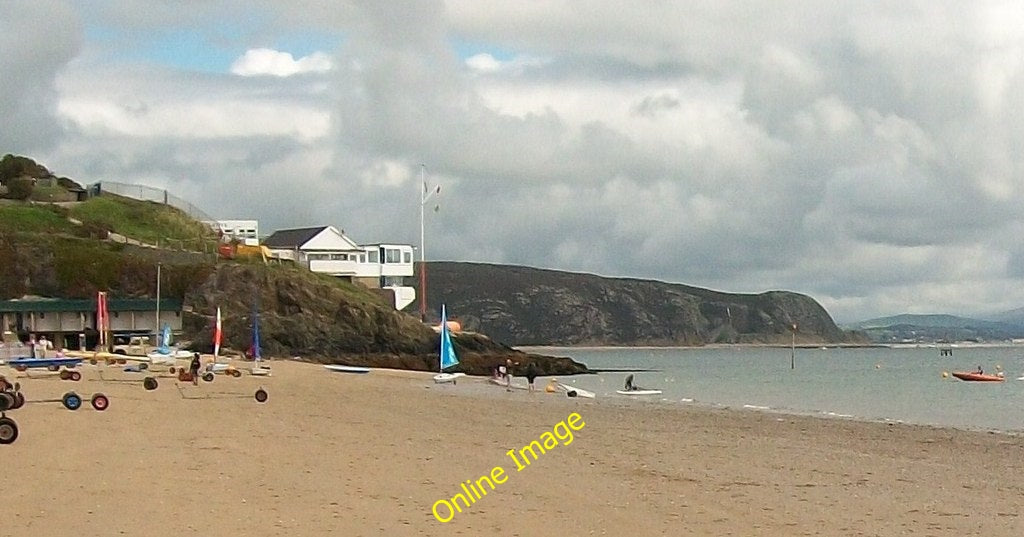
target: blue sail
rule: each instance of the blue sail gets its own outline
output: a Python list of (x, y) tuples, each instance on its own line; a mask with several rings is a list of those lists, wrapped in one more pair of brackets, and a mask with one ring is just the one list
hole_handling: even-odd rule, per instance
[(163, 326), (156, 351), (160, 354), (170, 354), (171, 352), (170, 346), (171, 332), (169, 324), (165, 323)]
[(439, 352), (440, 356), (440, 370), (442, 371), (447, 368), (459, 364), (458, 360), (451, 342), (446, 316), (445, 306), (442, 304), (441, 321), (441, 325), (440, 348)]
[(253, 339), (252, 344), (252, 354), (254, 361), (259, 362), (261, 358), (260, 338), (259, 331), (259, 315), (254, 306), (252, 334)]

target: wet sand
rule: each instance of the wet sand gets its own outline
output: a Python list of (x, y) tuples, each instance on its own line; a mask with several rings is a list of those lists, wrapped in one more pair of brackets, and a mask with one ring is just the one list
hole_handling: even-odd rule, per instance
[[(131, 536), (510, 535), (959, 535), (1024, 536), (1024, 438), (978, 432), (658, 404), (633, 405), (503, 389), (473, 378), (440, 387), (420, 373), (376, 371), (366, 375), (332, 373), (310, 363), (272, 362), (273, 377), (224, 378), (194, 386), (162, 377), (157, 391), (144, 391), (140, 377), (108, 368), (100, 381), (97, 367), (84, 366), (82, 382), (26, 377), (5, 368), (8, 379), (21, 381), (29, 401), (56, 399), (71, 388), (87, 397), (98, 390), (110, 396), (110, 409), (100, 413), (87, 406), (72, 413), (57, 403), (32, 403), (10, 413), (22, 430), (16, 443), (0, 447), (4, 457), (3, 534), (41, 536)], [(470, 505), (442, 524), (431, 511), (436, 501), (452, 499), (469, 479), (470, 485), (502, 466), (505, 480)], [(576, 412), (583, 424), (566, 446), (564, 426), (546, 438), (557, 443), (518, 472), (508, 453), (537, 439)], [(251, 395), (261, 385), (271, 394), (266, 404), (256, 403)]]

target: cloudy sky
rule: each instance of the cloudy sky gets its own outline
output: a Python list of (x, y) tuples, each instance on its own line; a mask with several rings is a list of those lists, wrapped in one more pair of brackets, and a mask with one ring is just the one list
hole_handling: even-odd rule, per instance
[(1024, 4), (1017, 2), (902, 1), (876, 2), (567, 1), (206, 0), (188, 3), (161, 1), (0, 0), (0, 152), (32, 156), (55, 172), (85, 183), (105, 180), (164, 187), (219, 219), (259, 219), (261, 232), (332, 223), (358, 242), (419, 242), (421, 164), (429, 184), (443, 189), (426, 207), (427, 259), (494, 262), (677, 282), (733, 292), (789, 289), (814, 296), (840, 322), (905, 312), (972, 314), (1024, 307)]

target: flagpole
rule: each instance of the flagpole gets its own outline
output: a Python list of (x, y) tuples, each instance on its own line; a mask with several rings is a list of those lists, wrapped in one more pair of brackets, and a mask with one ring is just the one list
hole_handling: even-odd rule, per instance
[(165, 342), (160, 342), (160, 302), (161, 280), (161, 272), (162, 264), (158, 262), (157, 267), (156, 297), (156, 321), (154, 330), (156, 337), (157, 347), (161, 347)]
[(427, 303), (426, 300), (426, 272), (427, 268), (425, 262), (425, 205), (435, 194), (439, 194), (440, 188), (439, 184), (433, 189), (428, 191), (427, 184), (425, 178), (425, 164), (421, 164), (421, 172), (420, 176), (422, 187), (420, 195), (420, 284), (419, 298), (421, 321), (426, 322)]
[(421, 164), (421, 177), (420, 214), (420, 298), (420, 308), (421, 322), (426, 322), (426, 276), (425, 253), (425, 237), (424, 210), (426, 199), (425, 164)]

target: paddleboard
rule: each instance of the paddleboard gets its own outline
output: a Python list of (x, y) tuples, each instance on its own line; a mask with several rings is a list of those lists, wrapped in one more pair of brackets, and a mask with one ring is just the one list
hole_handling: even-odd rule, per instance
[[(487, 381), (498, 386), (505, 387), (506, 384), (504, 379), (495, 378), (491, 377)], [(519, 384), (513, 382), (511, 385), (511, 389), (525, 390), (529, 390), (528, 386)]]
[(595, 394), (586, 390), (581, 389), (574, 386), (558, 383), (559, 387), (566, 391), (568, 397), (572, 397), (595, 398)]
[(636, 396), (641, 396), (658, 395), (662, 394), (662, 390), (646, 389), (640, 390), (618, 390), (615, 392), (621, 395)]
[[(363, 367), (340, 365), (324, 365), (324, 368), (331, 371), (349, 373), (364, 374), (370, 372), (370, 368)], [(262, 373), (253, 373), (256, 374), (264, 374)], [(268, 372), (265, 374), (269, 374), (269, 370)]]

